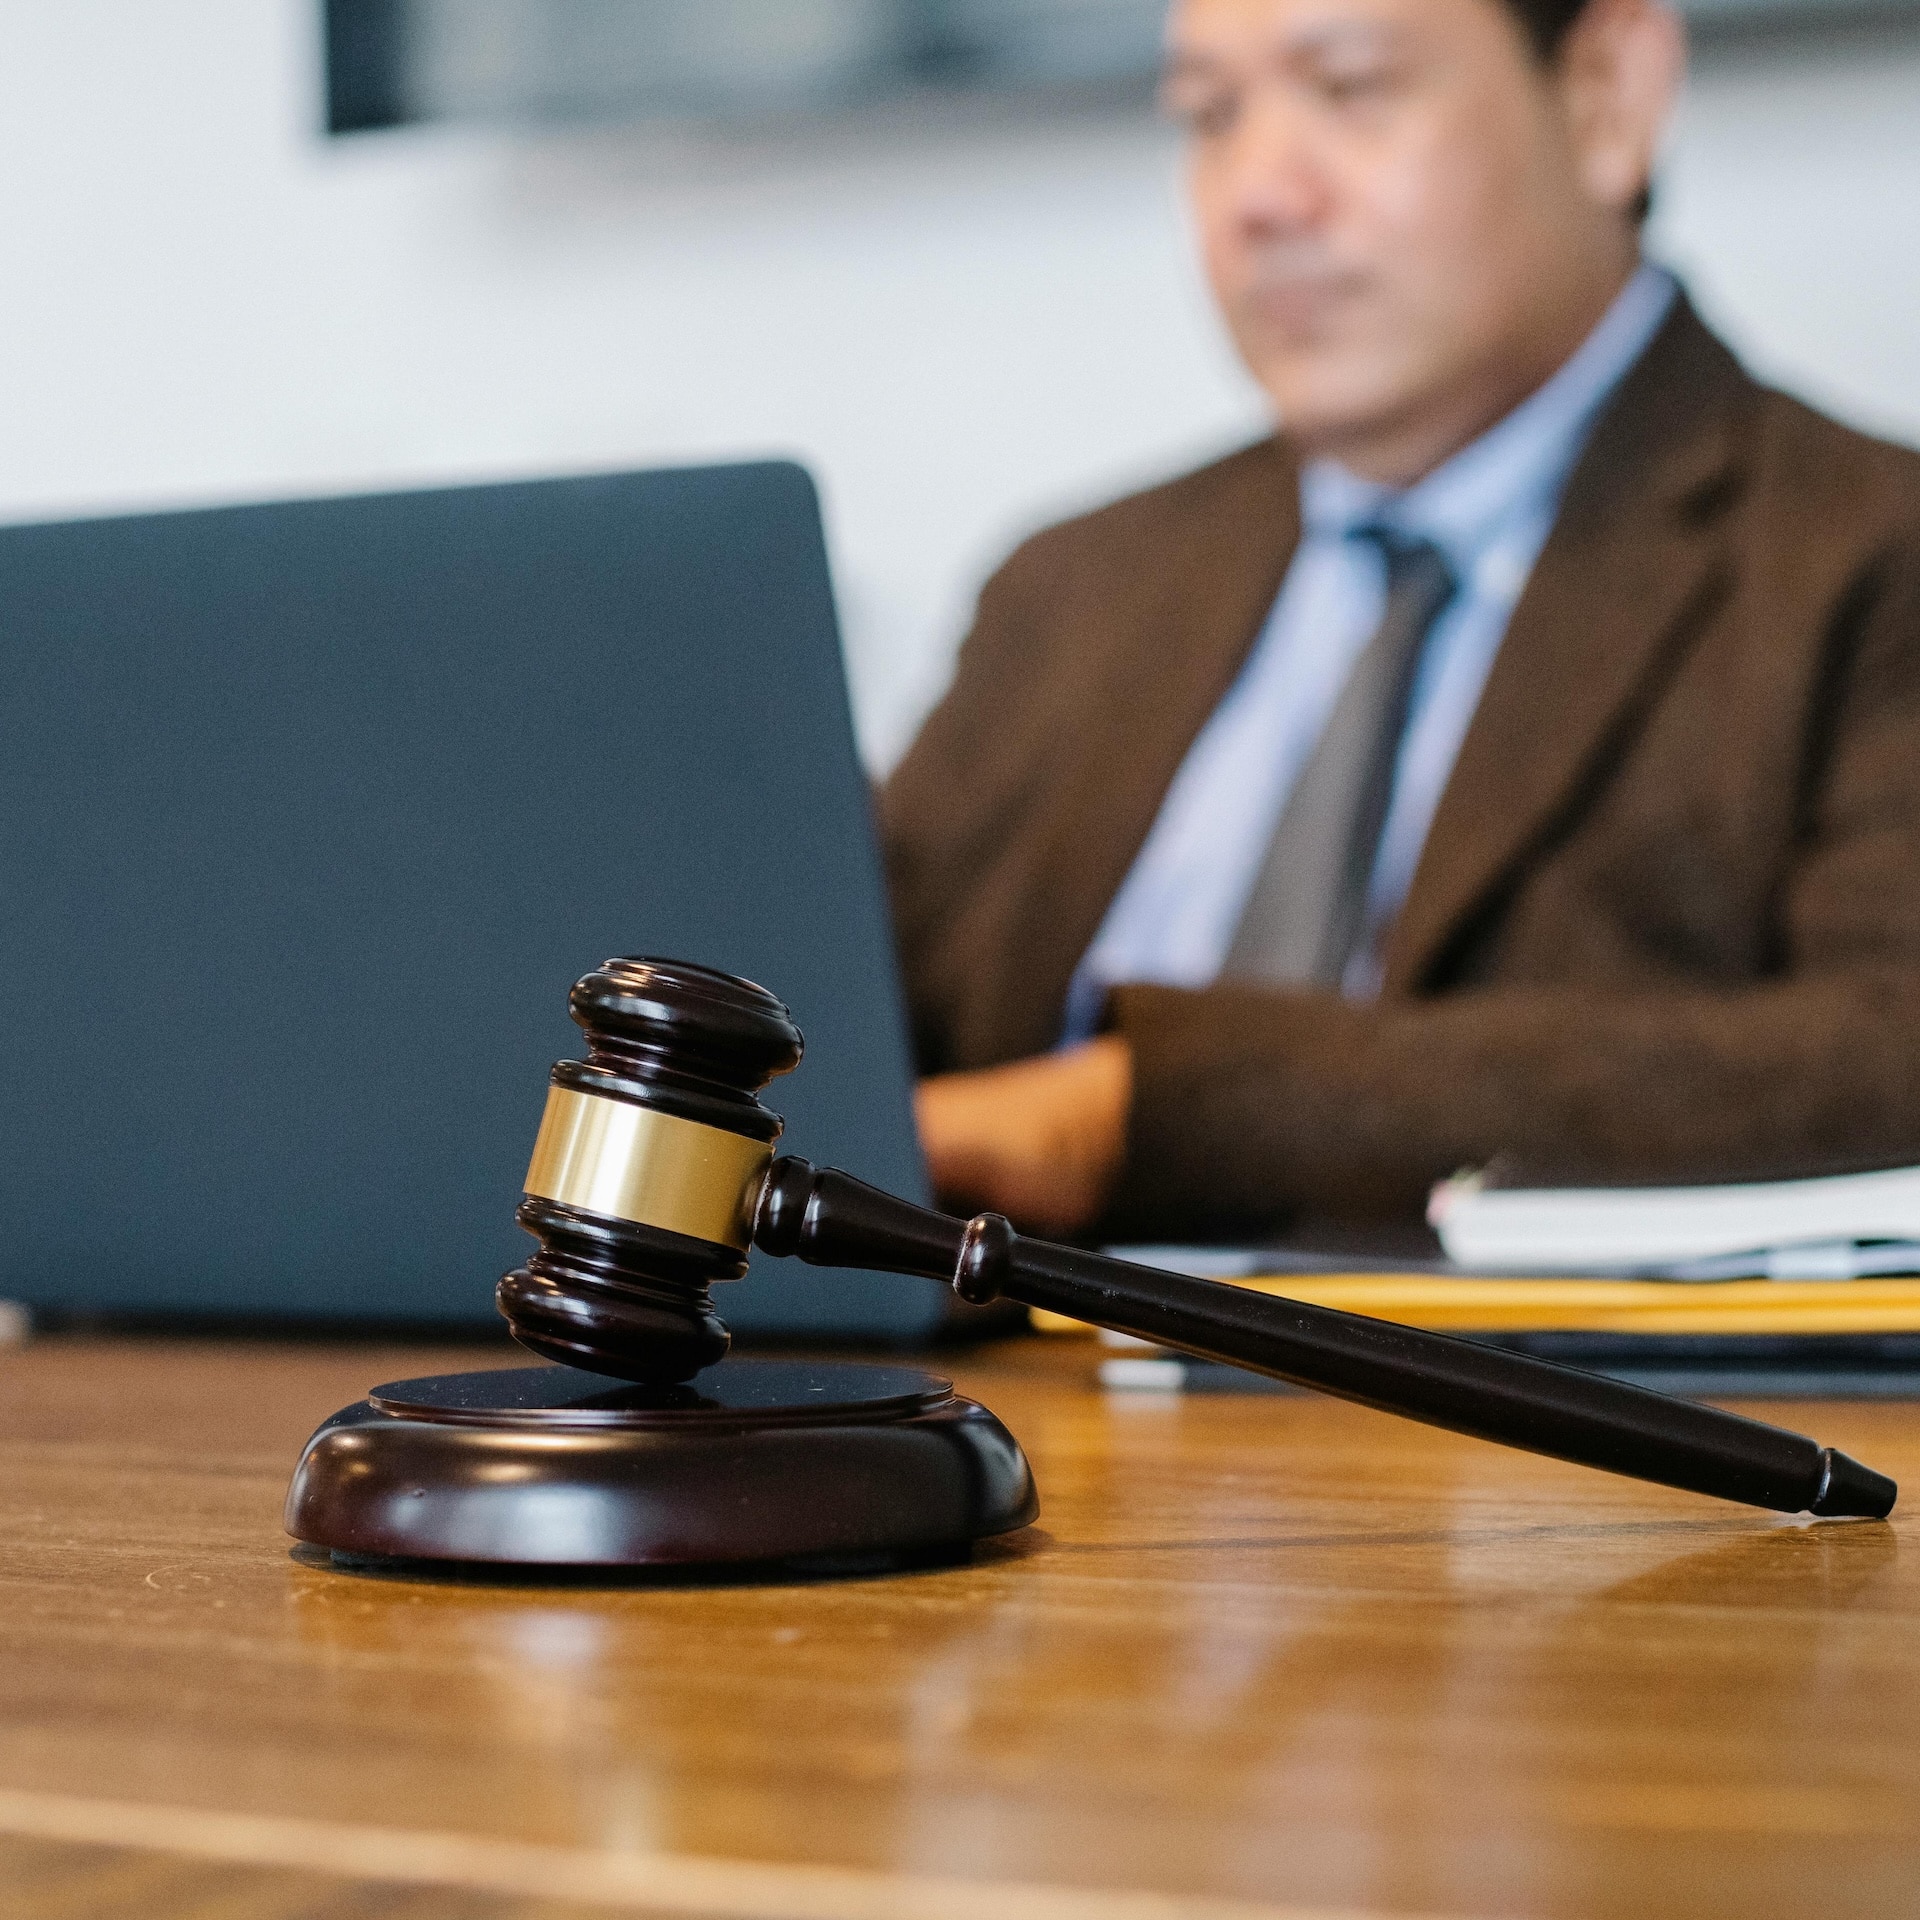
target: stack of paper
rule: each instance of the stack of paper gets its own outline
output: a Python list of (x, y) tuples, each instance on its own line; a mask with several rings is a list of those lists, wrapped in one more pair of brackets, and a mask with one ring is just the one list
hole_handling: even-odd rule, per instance
[[(1681, 1392), (1868, 1393), (1920, 1397), (1920, 1169), (1899, 1169), (1788, 1182), (1670, 1189), (1522, 1189), (1472, 1174), (1437, 1187), (1429, 1213), (1449, 1261), (1421, 1271), (1328, 1271), (1324, 1259), (1292, 1272), (1272, 1270), (1291, 1261), (1249, 1250), (1129, 1249), (1138, 1260), (1309, 1303), (1517, 1348)], [(1101, 1379), (1112, 1388), (1189, 1390), (1258, 1385), (1252, 1376), (1109, 1335)], [(1085, 1331), (1072, 1322), (1040, 1314), (1036, 1323), (1050, 1331)]]
[(1459, 1176), (1435, 1188), (1427, 1213), (1451, 1262), (1477, 1272), (1643, 1273), (1678, 1279), (1717, 1280), (1756, 1275), (1778, 1279), (1830, 1280), (1920, 1272), (1920, 1169), (1904, 1168), (1793, 1181), (1666, 1188), (1537, 1189), (1508, 1186), (1479, 1173)]

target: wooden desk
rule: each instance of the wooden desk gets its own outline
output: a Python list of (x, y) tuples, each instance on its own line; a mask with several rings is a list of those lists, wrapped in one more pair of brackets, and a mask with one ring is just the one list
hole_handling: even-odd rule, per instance
[(1041, 1526), (956, 1571), (818, 1585), (460, 1585), (352, 1576), (292, 1554), (277, 1519), (290, 1464), (311, 1426), (380, 1378), (512, 1360), (511, 1353), (110, 1342), (51, 1341), (0, 1356), (0, 1907), (10, 1915), (573, 1915), (615, 1908), (770, 1920), (1162, 1920), (1264, 1913), (1795, 1917), (1914, 1913), (1920, 1882), (1920, 1408), (1838, 1406), (1771, 1409), (1907, 1480), (1911, 1518), (1802, 1525), (1531, 1460), (1308, 1397), (1116, 1404), (1089, 1388), (1090, 1349), (1030, 1341), (961, 1359), (951, 1370), (1021, 1434), (1042, 1483)]

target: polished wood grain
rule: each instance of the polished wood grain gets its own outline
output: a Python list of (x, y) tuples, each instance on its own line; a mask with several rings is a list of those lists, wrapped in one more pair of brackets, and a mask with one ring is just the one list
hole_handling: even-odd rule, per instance
[(140, 1920), (206, 1920), (216, 1914), (251, 1920), (585, 1920), (606, 1913), (602, 1906), (498, 1894), (466, 1888), (399, 1883), (311, 1869), (236, 1864), (156, 1849), (88, 1845), (0, 1836), (0, 1912), (42, 1920), (69, 1915), (78, 1920), (113, 1914), (139, 1915)]
[[(1269, 1912), (1558, 1916), (1911, 1914), (1920, 1882), (1920, 1545), (1909, 1522), (1794, 1523), (1483, 1446), (1305, 1396), (1115, 1402), (1090, 1387), (1091, 1351), (1071, 1341), (1014, 1343), (953, 1362), (957, 1382), (1005, 1417), (1034, 1458), (1042, 1520), (959, 1569), (836, 1584), (440, 1583), (344, 1574), (291, 1548), (278, 1525), (287, 1472), (312, 1425), (375, 1381), (465, 1364), (514, 1365), (514, 1353), (66, 1340), (0, 1354), (0, 1836), (0, 1912), (279, 1913), (307, 1888), (313, 1912), (532, 1914), (539, 1899), (667, 1913), (1094, 1920)], [(1760, 1409), (1901, 1476), (1920, 1497), (1920, 1408), (1800, 1405)]]

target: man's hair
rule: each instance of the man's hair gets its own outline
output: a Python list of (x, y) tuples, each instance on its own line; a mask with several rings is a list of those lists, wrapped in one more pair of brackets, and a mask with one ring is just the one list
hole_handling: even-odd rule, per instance
[[(1544, 64), (1551, 64), (1558, 56), (1568, 33), (1588, 4), (1588, 0), (1504, 0), (1517, 19), (1538, 59)], [(1641, 192), (1631, 210), (1636, 225), (1644, 226), (1651, 213), (1653, 198), (1652, 186), (1648, 184)]]
[(1568, 32), (1587, 4), (1587, 0), (1506, 0), (1506, 4), (1517, 17), (1537, 56), (1544, 62), (1554, 60)]

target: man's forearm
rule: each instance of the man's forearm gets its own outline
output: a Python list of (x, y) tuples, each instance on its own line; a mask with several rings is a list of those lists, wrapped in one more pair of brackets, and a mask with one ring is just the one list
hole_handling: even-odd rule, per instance
[(1603, 993), (1588, 989), (1505, 989), (1375, 1005), (1244, 988), (1121, 987), (1113, 995), (1113, 1023), (1130, 1044), (1134, 1079), (1125, 1159), (1114, 1189), (1108, 1225), (1117, 1233), (1170, 1234), (1275, 1228), (1296, 1212), (1417, 1216), (1433, 1180), (1506, 1155), (1545, 1178), (1660, 1182), (1769, 1177), (1920, 1157), (1920, 975), (1891, 972), (1828, 976), (1722, 993)]

